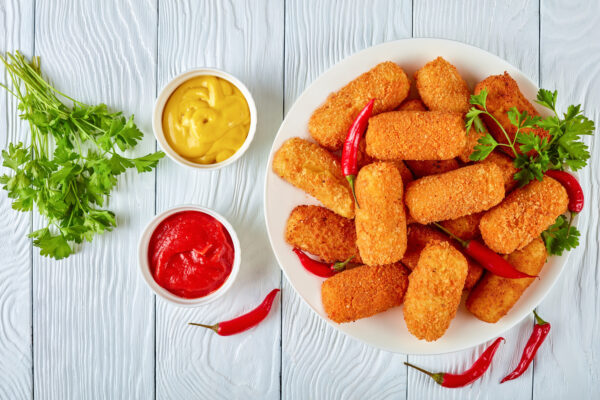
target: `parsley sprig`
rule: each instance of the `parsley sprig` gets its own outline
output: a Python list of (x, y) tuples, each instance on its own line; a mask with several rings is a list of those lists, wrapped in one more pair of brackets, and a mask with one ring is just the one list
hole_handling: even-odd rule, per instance
[[(545, 172), (551, 169), (560, 169), (568, 168), (574, 171), (585, 167), (590, 156), (588, 147), (582, 140), (582, 136), (593, 134), (595, 127), (593, 121), (584, 116), (580, 105), (570, 105), (561, 118), (556, 109), (557, 91), (552, 92), (544, 89), (538, 91), (536, 102), (552, 111), (553, 115), (544, 118), (530, 115), (525, 111), (520, 113), (514, 106), (507, 111), (507, 115), (512, 125), (517, 128), (512, 139), (497, 119), (487, 110), (486, 101), (488, 93), (484, 88), (479, 94), (471, 96), (470, 102), (473, 106), (466, 115), (466, 125), (467, 135), (473, 127), (479, 133), (487, 132), (480, 116), (484, 115), (498, 125), (506, 139), (506, 143), (499, 143), (489, 132), (479, 138), (470, 159), (474, 161), (482, 161), (497, 147), (506, 147), (514, 154), (514, 166), (518, 169), (513, 178), (518, 181), (521, 187), (535, 179), (542, 181)], [(571, 215), (568, 221), (564, 216), (559, 216), (553, 225), (548, 228), (542, 235), (549, 253), (559, 255), (578, 246), (580, 233), (571, 224), (573, 216)], [(540, 128), (548, 132), (549, 137), (541, 137), (533, 131)]]
[(139, 172), (151, 171), (163, 156), (162, 152), (151, 153), (137, 158), (125, 157), (122, 152), (133, 149), (143, 135), (133, 121), (133, 116), (127, 119), (119, 112), (109, 112), (105, 104), (91, 106), (78, 101), (58, 91), (42, 78), (38, 57), (28, 62), (20, 52), (0, 57), (6, 68), (12, 84), (10, 88), (6, 85), (0, 85), (19, 100), (20, 117), (28, 121), (31, 133), (31, 145), (26, 145), (22, 142), (9, 144), (8, 149), (2, 151), (3, 166), (11, 169), (13, 173), (0, 176), (0, 183), (7, 192), (14, 209), (25, 212), (33, 211), (34, 205), (47, 222), (45, 227), (31, 233), (34, 245), (39, 247), (42, 255), (61, 260), (74, 252), (72, 244), (92, 240), (94, 236), (111, 230), (116, 226), (115, 213), (102, 208), (117, 182), (117, 176), (134, 167)]

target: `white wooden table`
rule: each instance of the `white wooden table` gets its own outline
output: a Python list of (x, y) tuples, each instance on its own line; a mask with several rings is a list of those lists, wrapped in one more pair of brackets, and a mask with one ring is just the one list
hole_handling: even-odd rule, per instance
[[(283, 117), (301, 91), (326, 69), (352, 53), (381, 42), (410, 37), (434, 37), (454, 39), (486, 49), (516, 65), (542, 87), (559, 89), (559, 104), (583, 103), (588, 115), (600, 123), (600, 1), (405, 0), (349, 1), (254, 0), (242, 1), (161, 0), (131, 1), (1, 0), (0, 5), (0, 52), (20, 49), (27, 55), (41, 55), (44, 74), (61, 90), (89, 103), (105, 102), (111, 107), (133, 113), (146, 138), (138, 148), (140, 154), (157, 148), (151, 129), (152, 104), (157, 91), (173, 76), (191, 67), (212, 66), (227, 70), (243, 80), (254, 94), (260, 118), (255, 140), (246, 155), (234, 165), (213, 173), (194, 173), (164, 159), (154, 173), (125, 175), (110, 203), (118, 218), (119, 228), (83, 246), (80, 252), (60, 263), (40, 256), (25, 235), (40, 225), (39, 217), (14, 212), (3, 190), (0, 195), (0, 399), (251, 399), (381, 399), (469, 398), (488, 399), (583, 399), (600, 398), (600, 343), (595, 336), (600, 327), (598, 249), (600, 147), (588, 137), (593, 153), (591, 165), (580, 175), (588, 204), (581, 219), (584, 242), (572, 255), (560, 281), (538, 309), (554, 328), (529, 371), (520, 379), (499, 386), (500, 377), (515, 365), (533, 322), (526, 320), (505, 334), (507, 341), (488, 375), (468, 388), (455, 390), (442, 389), (425, 376), (406, 369), (406, 359), (433, 369), (457, 371), (467, 367), (484, 347), (443, 356), (411, 357), (383, 352), (347, 338), (319, 319), (293, 290), (280, 271), (268, 243), (262, 208), (264, 175), (269, 147)], [(154, 297), (137, 271), (136, 248), (139, 232), (152, 215), (183, 202), (211, 207), (226, 216), (237, 229), (245, 259), (233, 289), (217, 303), (194, 309), (178, 309)], [(185, 325), (189, 321), (218, 321), (258, 303), (270, 288), (282, 286), (282, 301), (263, 324), (246, 334), (225, 338)], [(16, 104), (3, 89), (0, 94), (0, 145), (28, 137), (28, 129), (16, 116)]]

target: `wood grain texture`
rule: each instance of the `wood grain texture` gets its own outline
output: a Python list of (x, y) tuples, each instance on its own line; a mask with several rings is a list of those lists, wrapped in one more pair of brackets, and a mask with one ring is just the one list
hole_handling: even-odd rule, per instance
[[(282, 397), (287, 399), (392, 398), (404, 398), (406, 391), (406, 370), (403, 364), (407, 357), (378, 350), (345, 336), (330, 326), (311, 310), (284, 278), (283, 312), (282, 317)], [(285, 108), (287, 112), (295, 100), (307, 86), (323, 72), (342, 59), (360, 50), (382, 42), (409, 37), (411, 33), (411, 2), (375, 1), (367, 7), (360, 1), (309, 1), (292, 0), (286, 2), (285, 91)]]
[(217, 171), (196, 171), (182, 167), (169, 160), (162, 162), (158, 168), (157, 197), (157, 212), (185, 203), (192, 203), (211, 208), (222, 214), (235, 228), (241, 243), (242, 265), (235, 283), (225, 295), (209, 305), (192, 309), (177, 308), (158, 299), (157, 304), (156, 382), (158, 399), (189, 398), (267, 399), (280, 398), (280, 302), (278, 298), (267, 320), (255, 328), (243, 334), (230, 337), (218, 337), (214, 332), (186, 325), (191, 321), (212, 323), (239, 315), (260, 303), (269, 290), (280, 285), (280, 272), (269, 244), (264, 224), (263, 205), (263, 186), (266, 161), (272, 140), (282, 118), (283, 20), (283, 1), (178, 1), (159, 2), (158, 78), (159, 88), (176, 75), (191, 68), (204, 66), (221, 68), (238, 77), (252, 92), (258, 111), (258, 125), (255, 138), (247, 153), (234, 164)]
[[(534, 80), (538, 81), (538, 45), (539, 13), (537, 1), (521, 1), (499, 2), (471, 0), (467, 1), (447, 1), (443, 2), (414, 0), (414, 37), (436, 37), (456, 40), (482, 48), (510, 62)], [(473, 398), (482, 399), (497, 398), (528, 399), (532, 398), (532, 369), (528, 370), (520, 379), (500, 385), (499, 382), (518, 360), (522, 349), (531, 331), (532, 319), (528, 318), (503, 335), (506, 339), (494, 360), (494, 365), (484, 377), (467, 388), (452, 390), (442, 388), (426, 376), (412, 369), (408, 369), (408, 399), (469, 399)], [(431, 370), (458, 372), (466, 370), (489, 343), (473, 349), (441, 356), (429, 357), (409, 357), (410, 361)]]
[[(0, 193), (0, 370), (0, 399), (26, 399), (31, 397), (32, 386), (31, 297), (31, 240), (27, 238), (31, 225), (31, 215), (13, 210), (6, 192), (3, 189)], [(15, 0), (0, 3), (0, 51), (3, 55), (7, 51), (12, 52), (19, 49), (29, 57), (33, 52), (33, 1), (23, 1)], [(9, 143), (21, 141), (29, 143), (29, 130), (27, 124), (18, 118), (17, 102), (5, 89), (0, 89), (0, 145), (3, 150)], [(5, 84), (10, 80), (2, 63), (0, 67), (0, 81)], [(8, 168), (0, 166), (0, 175), (10, 173)]]
[[(594, 136), (585, 138), (592, 154), (589, 165), (579, 173), (579, 179), (585, 193), (586, 204), (578, 220), (582, 237), (580, 246), (572, 252), (559, 281), (539, 308), (540, 315), (553, 323), (550, 335), (535, 359), (534, 398), (561, 398), (584, 399), (600, 398), (600, 345), (596, 334), (600, 328), (600, 296), (598, 290), (600, 279), (598, 268), (600, 252), (599, 220), (600, 202), (600, 149), (597, 128)], [(600, 121), (600, 43), (597, 39), (600, 28), (600, 2), (577, 1), (566, 6), (563, 2), (543, 0), (541, 16), (541, 87), (558, 91), (558, 109), (564, 111), (569, 104), (582, 104), (586, 115), (595, 121), (598, 128)]]
[[(83, 245), (80, 252), (60, 262), (41, 257), (35, 247), (33, 259), (34, 398), (69, 399), (110, 399), (152, 398), (154, 394), (154, 307), (153, 296), (142, 280), (137, 264), (137, 242), (139, 233), (154, 211), (154, 173), (140, 175), (132, 170), (122, 177), (107, 206), (116, 213), (118, 228)], [(125, 3), (121, 1), (96, 2), (44, 1), (37, 0), (36, 5), (36, 53), (41, 56), (43, 73), (62, 91), (82, 101), (94, 104), (104, 101), (112, 109), (122, 110), (128, 115), (134, 113), (139, 127), (146, 134), (134, 153), (140, 155), (154, 150), (155, 143), (151, 132), (150, 117), (155, 88), (156, 5), (153, 1)], [(39, 226), (41, 222), (36, 216), (33, 226)]]

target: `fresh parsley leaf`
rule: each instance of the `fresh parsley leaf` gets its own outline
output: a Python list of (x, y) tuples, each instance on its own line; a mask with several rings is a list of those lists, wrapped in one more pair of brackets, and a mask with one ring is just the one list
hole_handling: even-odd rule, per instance
[(536, 102), (541, 105), (554, 111), (556, 109), (557, 91), (551, 92), (545, 89), (539, 89)]
[(479, 144), (474, 147), (474, 151), (470, 156), (470, 160), (475, 161), (479, 161), (483, 160), (498, 146), (498, 142), (489, 134), (487, 134), (478, 139)]
[[(112, 211), (100, 209), (116, 185), (117, 176), (134, 167), (140, 172), (150, 171), (165, 154), (159, 152), (132, 159), (122, 156), (116, 152), (133, 149), (143, 135), (134, 122), (133, 116), (126, 118), (119, 112), (109, 112), (105, 104), (91, 106), (61, 94), (59, 98), (55, 89), (42, 78), (38, 62), (30, 63), (19, 52), (1, 57), (11, 81), (19, 88), (8, 91), (19, 99), (20, 117), (29, 121), (31, 128), (31, 145), (26, 146), (22, 143), (9, 144), (8, 148), (2, 151), (3, 164), (13, 172), (0, 176), (0, 183), (13, 201), (11, 206), (18, 211), (31, 211), (35, 207), (47, 222), (47, 226), (30, 234), (42, 255), (60, 259), (74, 253), (70, 243), (80, 243), (84, 240), (91, 241), (94, 235), (109, 231), (116, 226), (116, 219)], [(68, 106), (61, 101), (65, 96), (72, 105)]]
[(473, 106), (466, 114), (465, 125), (467, 135), (469, 134), (472, 127), (474, 126), (477, 132), (485, 132), (485, 127), (482, 121), (479, 116), (484, 111), (479, 110)]
[(476, 95), (474, 94), (470, 96), (470, 104), (482, 107), (484, 109), (486, 109), (486, 101), (488, 93), (487, 89), (482, 89), (479, 94)]
[(555, 223), (542, 233), (542, 237), (544, 241), (549, 254), (554, 255), (561, 255), (566, 250), (570, 250), (576, 248), (579, 244), (580, 232), (575, 227), (571, 226), (569, 221), (562, 215), (556, 219)]

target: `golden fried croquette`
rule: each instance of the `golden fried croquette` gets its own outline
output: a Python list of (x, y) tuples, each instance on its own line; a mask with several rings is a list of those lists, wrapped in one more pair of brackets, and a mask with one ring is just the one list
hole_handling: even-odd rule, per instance
[(426, 176), (433, 175), (454, 170), (459, 168), (460, 166), (456, 159), (450, 159), (448, 160), (407, 160), (406, 163), (409, 168), (413, 173), (415, 177), (420, 178)]
[[(417, 266), (420, 255), (425, 246), (429, 243), (436, 242), (447, 242), (460, 251), (461, 249), (459, 244), (438, 230), (430, 227), (418, 224), (411, 224), (407, 230), (407, 249), (401, 261), (409, 270), (413, 270)], [(483, 268), (475, 261), (469, 257), (465, 255), (468, 266), (468, 270), (464, 288), (466, 290), (471, 289), (477, 282), (480, 278), (483, 272)]]
[(400, 263), (381, 266), (362, 266), (343, 271), (324, 281), (321, 288), (323, 306), (329, 318), (337, 323), (350, 322), (377, 314), (393, 307), (401, 305), (408, 285), (408, 273)]
[(410, 213), (415, 220), (423, 224), (452, 219), (482, 211), (487, 210), (501, 202), (504, 197), (504, 185), (501, 171), (495, 164), (488, 163), (466, 166), (455, 170), (440, 174), (423, 177), (410, 183), (406, 188), (405, 201)]
[(340, 161), (330, 153), (316, 144), (299, 138), (291, 138), (285, 142), (275, 154), (273, 160), (273, 169), (275, 173), (288, 182), (312, 195), (326, 207), (343, 217), (354, 218), (354, 200), (348, 183), (341, 171)]
[[(467, 309), (480, 320), (491, 323), (495, 323), (508, 313), (535, 278), (508, 279), (487, 272), (482, 279), (469, 294), (466, 303)], [(538, 275), (547, 260), (547, 252), (544, 243), (540, 238), (536, 238), (521, 250), (517, 250), (504, 258), (519, 271), (532, 275)]]
[(354, 221), (340, 216), (323, 207), (308, 205), (294, 207), (287, 221), (285, 236), (286, 242), (295, 247), (319, 257), (323, 262), (332, 262), (343, 261), (353, 257), (352, 262), (360, 263), (361, 261), (356, 244), (356, 234)]
[(448, 328), (457, 311), (468, 270), (467, 262), (464, 256), (452, 246), (446, 242), (434, 242), (426, 245), (421, 254), (417, 266), (409, 276), (409, 282), (404, 301), (404, 319), (407, 325), (409, 332), (419, 339), (424, 339), (428, 341), (434, 341), (440, 338)]
[(449, 111), (465, 113), (469, 110), (470, 106), (469, 100), (470, 92), (466, 82), (457, 71), (456, 67), (441, 57), (439, 57), (434, 60), (426, 64), (414, 74), (417, 89), (422, 100), (429, 110), (436, 111)]
[(509, 157), (505, 154), (497, 151), (492, 151), (485, 159), (480, 162), (485, 163), (493, 163), (497, 165), (500, 169), (502, 173), (504, 180), (505, 192), (508, 193), (514, 189), (518, 185), (518, 181), (514, 179), (514, 175), (518, 170), (513, 163), (513, 159)]
[[(474, 90), (474, 94), (479, 94), (484, 88), (488, 91), (486, 102), (487, 109), (496, 119), (502, 126), (513, 142), (517, 129), (510, 121), (506, 112), (512, 107), (516, 107), (519, 112), (526, 111), (529, 115), (538, 116), (539, 114), (534, 107), (525, 97), (520, 90), (516, 81), (506, 72), (502, 75), (496, 75), (490, 76), (477, 84)], [(507, 139), (499, 125), (485, 114), (480, 114), (493, 137), (500, 143), (508, 143)], [(527, 133), (532, 132), (542, 137), (549, 137), (548, 131), (538, 128), (534, 129), (528, 128), (522, 128), (521, 132)], [(512, 151), (504, 146), (502, 149), (507, 151), (512, 158)]]
[(403, 185), (400, 173), (396, 165), (390, 162), (377, 162), (364, 167), (358, 173), (355, 187), (358, 204), (355, 221), (357, 237), (357, 243), (362, 261), (368, 265), (383, 265), (392, 263), (400, 260), (406, 249), (406, 219), (403, 201)]
[(409, 100), (405, 100), (397, 109), (399, 111), (427, 111), (427, 109), (423, 102), (419, 99), (413, 99)]
[(414, 179), (413, 175), (411, 171), (406, 165), (403, 161), (396, 161), (392, 163), (394, 163), (398, 169), (400, 173), (402, 178), (403, 186), (404, 186), (410, 182), (412, 182)]
[(480, 223), (480, 229), (483, 240), (488, 247), (498, 253), (507, 254), (524, 247), (556, 221), (557, 217), (567, 211), (568, 197), (566, 190), (559, 182), (547, 176), (541, 181), (534, 180), (521, 188), (515, 189), (498, 205), (484, 214)]
[(373, 158), (366, 153), (366, 144), (364, 140), (360, 140), (357, 152), (357, 166), (359, 170), (366, 165), (367, 165), (375, 161)]
[(369, 71), (361, 75), (349, 83), (337, 92), (330, 95), (324, 103), (314, 111), (309, 121), (308, 128), (311, 135), (319, 144), (331, 150), (337, 150), (341, 149), (346, 137), (349, 128), (356, 117), (371, 99), (375, 99), (372, 115), (392, 110), (399, 106), (409, 93), (410, 84), (407, 76), (400, 66), (392, 62), (382, 62)]
[(464, 240), (471, 240), (479, 236), (479, 224), (484, 212), (480, 212), (478, 213), (472, 214), (449, 220), (441, 221), (440, 224), (455, 235)]
[(384, 113), (370, 118), (365, 140), (367, 153), (378, 160), (445, 160), (454, 158), (462, 152), (466, 144), (466, 134), (463, 115), (459, 113), (436, 111), (395, 111)]

